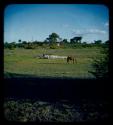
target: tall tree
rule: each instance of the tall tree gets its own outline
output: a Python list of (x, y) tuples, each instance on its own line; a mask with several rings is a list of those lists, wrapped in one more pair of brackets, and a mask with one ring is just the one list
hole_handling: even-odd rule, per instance
[(20, 39), (17, 41), (20, 43), (23, 41)]
[(64, 43), (68, 43), (67, 39), (63, 39), (62, 43), (63, 42)]
[(48, 39), (50, 43), (56, 43), (58, 41), (56, 40), (60, 38), (58, 34), (54, 33), (51, 34), (51, 36), (50, 34)]
[(80, 35), (79, 37), (75, 37), (71, 39), (70, 40), (71, 43), (81, 43), (82, 37)]

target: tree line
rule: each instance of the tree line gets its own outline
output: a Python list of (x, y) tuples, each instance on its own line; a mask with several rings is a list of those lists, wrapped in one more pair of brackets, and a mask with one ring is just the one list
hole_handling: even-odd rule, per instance
[(81, 42), (82, 38), (82, 36), (77, 36), (70, 39), (70, 41), (66, 40), (68, 39), (62, 39), (57, 33), (54, 33), (50, 34), (48, 38), (47, 38), (43, 41), (31, 41), (33, 42), (29, 41), (28, 42), (26, 41), (22, 41), (20, 38), (17, 43), (15, 42), (10, 42), (12, 43), (5, 42), (4, 44), (4, 48), (14, 49), (15, 48), (21, 48), (30, 49), (34, 49), (40, 47), (47, 48), (47, 47), (52, 49), (61, 48), (76, 48), (85, 47), (104, 46), (109, 43), (109, 41), (105, 41), (103, 44), (102, 40), (95, 40), (94, 43)]

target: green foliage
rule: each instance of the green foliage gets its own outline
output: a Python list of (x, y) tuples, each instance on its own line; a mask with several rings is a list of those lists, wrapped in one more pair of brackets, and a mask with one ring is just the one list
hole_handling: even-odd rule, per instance
[(40, 47), (45, 48), (57, 49), (60, 48), (80, 48), (95, 47), (103, 47), (107, 45), (109, 45), (109, 41), (104, 42), (106, 43), (101, 43), (101, 40), (95, 41), (95, 43), (88, 43), (84, 42), (82, 43), (78, 41), (81, 41), (76, 39), (79, 37), (74, 37), (74, 38), (70, 40), (70, 42), (67, 41), (67, 39), (64, 39), (58, 43), (60, 43), (59, 47), (57, 44), (57, 39), (61, 40), (61, 38), (55, 33), (51, 33), (53, 34), (49, 35), (49, 39), (48, 37), (44, 42), (38, 41), (30, 42), (18, 40), (18, 43), (14, 42), (10, 43), (5, 42), (4, 44), (4, 48), (6, 48), (13, 49), (18, 47), (19, 48), (32, 49), (36, 49)]
[(70, 43), (75, 43), (78, 44), (76, 43), (81, 43), (82, 37), (80, 35), (79, 37), (75, 37), (71, 39), (70, 38)]
[(75, 43), (74, 39), (70, 39), (70, 43), (73, 44)]
[(93, 60), (92, 67), (93, 67), (93, 71), (88, 71), (95, 76), (97, 78), (109, 78), (109, 72), (108, 74), (109, 70), (108, 72), (109, 60), (109, 49), (107, 46), (105, 49), (105, 47), (101, 50), (102, 56), (98, 56), (97, 58)]
[(5, 42), (4, 44), (4, 48), (8, 48), (12, 50), (15, 48), (16, 48), (16, 43), (15, 42), (9, 43)]
[(17, 41), (20, 43), (23, 41), (20, 39)]
[(67, 39), (63, 39), (62, 43), (68, 43)]
[(96, 40), (98, 41), (94, 41), (94, 43), (99, 45), (100, 44), (102, 43), (102, 40)]
[(57, 38), (60, 38), (58, 34), (54, 33), (51, 34), (51, 36), (50, 34), (48, 39), (50, 43), (56, 43), (57, 42)]
[(50, 49), (57, 49), (58, 47), (56, 43), (52, 43), (51, 45), (50, 43)]
[(32, 43), (28, 42), (30, 43), (24, 45), (24, 48), (27, 49), (35, 49), (36, 47), (36, 45)]
[(101, 105), (94, 103), (96, 104), (88, 103), (82, 103), (78, 105), (71, 103), (70, 104), (68, 100), (67, 102), (69, 103), (64, 103), (60, 101), (58, 102), (52, 102), (35, 101), (35, 102), (31, 100), (27, 101), (27, 99), (13, 101), (13, 99), (6, 99), (8, 100), (4, 102), (4, 115), (7, 120), (10, 121), (15, 122), (13, 121), (20, 122), (57, 122), (77, 122), (92, 121), (100, 119), (101, 120), (102, 118), (102, 120), (108, 117), (109, 116), (107, 112), (101, 112), (101, 110), (107, 105), (101, 104)]

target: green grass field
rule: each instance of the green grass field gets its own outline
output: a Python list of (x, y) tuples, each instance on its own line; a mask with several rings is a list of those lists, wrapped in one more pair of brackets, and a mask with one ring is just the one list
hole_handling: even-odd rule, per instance
[[(4, 50), (4, 70), (5, 76), (7, 76), (6, 74), (11, 73), (25, 75), (30, 75), (40, 77), (60, 77), (79, 78), (95, 78), (87, 71), (91, 70), (91, 68), (92, 58), (93, 58), (100, 54), (100, 49), (95, 47), (91, 48), (87, 48), (69, 49), (46, 49), (42, 48), (34, 49), (23, 49), (17, 48), (13, 50), (5, 49)], [(77, 64), (75, 63), (76, 64), (69, 63), (71, 64), (67, 64), (66, 59), (39, 59), (38, 57), (34, 57), (41, 54), (44, 54), (42, 53), (49, 54), (64, 56), (71, 55), (75, 55), (77, 59)]]

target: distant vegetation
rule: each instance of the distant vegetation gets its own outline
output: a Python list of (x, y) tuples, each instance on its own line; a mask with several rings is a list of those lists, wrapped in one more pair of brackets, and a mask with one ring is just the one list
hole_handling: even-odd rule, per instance
[[(19, 38), (18, 43), (14, 42), (9, 43), (7, 42), (4, 43), (5, 52), (5, 56), (4, 60), (5, 60), (4, 70), (7, 75), (7, 72), (13, 73), (26, 74), (30, 74), (38, 76), (43, 76), (64, 77), (91, 77), (93, 76), (97, 78), (101, 78), (105, 77), (108, 78), (108, 73), (109, 53), (109, 41), (103, 42), (100, 40), (94, 41), (94, 43), (81, 42), (82, 38), (83, 37), (75, 37), (71, 39), (69, 41), (66, 39), (62, 39), (58, 34), (54, 33), (50, 34), (48, 38), (47, 38), (43, 41), (35, 41), (29, 42), (20, 40)], [(42, 54), (44, 54), (44, 53), (48, 54), (52, 54), (64, 56), (72, 55), (76, 55), (77, 59), (77, 64), (67, 66), (66, 61), (67, 60), (46, 60), (33, 58), (33, 57), (37, 57)], [(12, 52), (9, 50), (13, 50), (13, 55)], [(9, 53), (10, 55), (11, 56), (7, 56)], [(44, 71), (48, 70), (47, 71), (47, 72)], [(30, 51), (25, 51), (28, 50)]]
[(27, 41), (23, 41), (20, 39), (19, 38), (18, 43), (16, 42), (10, 42), (12, 43), (5, 42), (4, 44), (4, 48), (14, 49), (15, 48), (19, 48), (32, 49), (36, 49), (40, 47), (43, 48), (57, 49), (58, 48), (77, 48), (90, 47), (94, 47), (94, 46), (98, 47), (103, 46), (108, 43), (110, 42), (108, 41), (104, 41), (104, 43), (100, 40), (93, 41), (95, 42), (93, 43), (81, 42), (82, 38), (81, 36), (74, 37), (69, 41), (66, 39), (59, 38), (61, 37), (57, 34), (55, 33), (51, 33), (53, 34), (50, 34), (48, 38), (47, 38), (43, 41), (31, 41), (33, 42)]
[(93, 42), (95, 43), (85, 43), (87, 42), (79, 43), (69, 42), (65, 39), (59, 42), (52, 43), (44, 41), (45, 42), (35, 41), (31, 42), (23, 41), (21, 43), (11, 42), (12, 43), (5, 42), (4, 44), (4, 48), (14, 49), (17, 48), (32, 49), (36, 49), (40, 47), (43, 48), (47, 48), (54, 49), (58, 48), (56, 49), (61, 48), (78, 48), (91, 47), (95, 47), (93, 46), (98, 47), (104, 46), (106, 45), (108, 41), (107, 41), (103, 43), (101, 42), (102, 43), (98, 42), (101, 40), (95, 41)]

